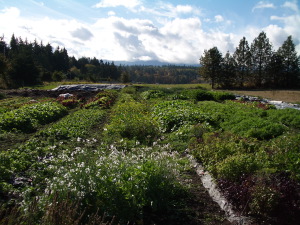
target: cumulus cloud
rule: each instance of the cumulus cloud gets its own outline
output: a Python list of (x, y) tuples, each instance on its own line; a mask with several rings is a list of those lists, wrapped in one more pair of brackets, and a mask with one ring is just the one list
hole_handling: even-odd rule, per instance
[(224, 18), (220, 15), (216, 15), (215, 18), (215, 22), (220, 23), (218, 22), (223, 22), (224, 20)]
[(191, 6), (192, 5), (174, 5), (170, 3), (162, 2), (162, 1), (153, 7), (147, 7), (141, 6), (139, 9), (140, 12), (142, 12), (157, 16), (171, 18), (176, 18), (181, 17), (181, 16), (186, 14), (198, 16), (201, 15), (201, 11), (199, 8)]
[(97, 8), (101, 8), (114, 7), (122, 6), (127, 8), (132, 9), (140, 5), (142, 5), (141, 4), (140, 0), (108, 0), (102, 0), (93, 7)]
[(258, 9), (270, 8), (274, 8), (272, 9), (276, 8), (274, 4), (272, 3), (267, 2), (263, 1), (258, 2), (253, 8), (252, 11), (253, 12)]
[(73, 36), (74, 37), (78, 38), (83, 41), (86, 41), (92, 38), (93, 36), (93, 34), (87, 29), (82, 27), (77, 29), (76, 30), (71, 32), (71, 33)]
[(289, 1), (285, 2), (282, 6), (282, 7), (288, 8), (296, 12), (299, 12), (299, 7), (298, 9), (297, 1), (290, 2)]
[[(284, 25), (282, 30), (287, 34), (290, 35), (294, 36), (293, 37), (294, 42), (296, 43), (300, 43), (300, 29), (299, 31), (300, 23), (300, 14), (298, 11), (298, 13), (288, 16), (281, 16), (283, 17), (277, 16), (273, 16), (272, 15), (271, 20), (277, 20), (281, 21)], [(299, 44), (296, 47), (296, 49), (299, 53), (300, 51), (300, 44)]]
[[(54, 19), (45, 17), (38, 20), (22, 17), (19, 9), (15, 8), (0, 11), (0, 21), (6, 21), (9, 15), (9, 23), (0, 23), (0, 30), (5, 30), (6, 39), (7, 43), (12, 34), (26, 38), (30, 41), (37, 40), (45, 43), (49, 43), (55, 47), (58, 45), (67, 49), (70, 55), (77, 57), (87, 56), (116, 61), (121, 60), (129, 61), (140, 60), (157, 60), (170, 63), (197, 63), (204, 50), (216, 46), (222, 51), (225, 52), (232, 49), (232, 44), (233, 36), (222, 32), (216, 32), (212, 30), (205, 32), (202, 27), (202, 22), (199, 17), (181, 18), (169, 18), (158, 26), (153, 21), (145, 19), (127, 19), (119, 17), (113, 15), (106, 18), (99, 18), (91, 23), (83, 23), (73, 19)], [(191, 8), (188, 7), (177, 10), (183, 13), (188, 12)]]
[(107, 15), (110, 16), (115, 16), (117, 14), (113, 11), (109, 11)]

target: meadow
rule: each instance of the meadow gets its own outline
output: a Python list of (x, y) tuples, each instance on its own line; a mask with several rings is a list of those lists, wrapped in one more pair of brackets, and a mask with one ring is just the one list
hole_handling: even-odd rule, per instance
[(97, 92), (93, 97), (79, 98), (75, 95), (69, 99), (43, 97), (37, 98), (2, 95), (0, 102), (0, 175), (0, 224), (229, 224), (224, 215), (210, 199), (201, 185), (192, 165), (192, 159), (196, 159), (212, 174), (219, 187), (229, 201), (240, 214), (253, 217), (258, 224), (298, 224), (300, 212), (300, 134), (300, 111), (292, 109), (276, 110), (274, 106), (255, 102), (236, 101), (233, 94), (223, 91), (208, 91), (205, 87), (197, 85), (189, 86), (184, 85), (178, 86), (136, 85), (127, 87), (119, 91), (109, 90)]

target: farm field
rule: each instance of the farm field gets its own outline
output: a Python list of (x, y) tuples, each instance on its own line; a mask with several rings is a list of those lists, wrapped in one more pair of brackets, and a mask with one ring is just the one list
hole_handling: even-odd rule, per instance
[(236, 101), (232, 93), (217, 91), (209, 91), (199, 86), (129, 86), (119, 91), (109, 90), (90, 93), (74, 93), (73, 97), (66, 99), (45, 91), (24, 94), (20, 92), (3, 95), (0, 101), (0, 224), (180, 224), (230, 224), (217, 204), (212, 201), (193, 168), (191, 158), (195, 159), (211, 173), (219, 187), (238, 213), (252, 217), (256, 224), (298, 224), (300, 212), (300, 134), (300, 111), (292, 109), (277, 110), (272, 106), (259, 103)]

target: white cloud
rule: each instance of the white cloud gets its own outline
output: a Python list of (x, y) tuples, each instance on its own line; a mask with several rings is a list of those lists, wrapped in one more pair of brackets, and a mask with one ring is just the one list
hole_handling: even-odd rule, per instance
[(281, 21), (284, 25), (283, 27), (283, 31), (287, 34), (286, 38), (288, 35), (292, 35), (295, 44), (296, 42), (297, 44), (296, 48), (297, 52), (300, 52), (300, 29), (299, 31), (300, 23), (300, 14), (298, 13), (296, 14), (284, 17), (274, 16), (271, 17), (272, 20), (277, 20)]
[(262, 1), (258, 2), (253, 8), (252, 11), (253, 12), (257, 9), (272, 8), (274, 8), (272, 9), (276, 8), (273, 3), (265, 2), (266, 1)]
[(101, 8), (114, 7), (122, 6), (127, 8), (132, 9), (140, 5), (142, 5), (141, 4), (140, 0), (102, 0), (93, 7), (97, 8)]
[(223, 22), (224, 20), (224, 18), (220, 15), (216, 15), (215, 18), (215, 22), (220, 23), (218, 22)]
[(290, 2), (289, 1), (285, 2), (282, 6), (282, 7), (289, 8), (296, 12), (299, 12), (299, 7), (298, 9), (297, 1)]
[(153, 7), (149, 7), (141, 6), (139, 9), (139, 11), (147, 13), (153, 15), (162, 17), (173, 18), (179, 18), (184, 14), (189, 14), (190, 16), (194, 15), (197, 16), (201, 15), (201, 11), (198, 7), (194, 7), (190, 5), (176, 5), (176, 6), (170, 3), (166, 3), (161, 1), (156, 5)]
[(115, 16), (117, 14), (113, 11), (109, 11), (108, 14), (108, 16)]
[(176, 8), (176, 12), (185, 14), (190, 13), (192, 13), (194, 10), (192, 6), (188, 5), (177, 5)]

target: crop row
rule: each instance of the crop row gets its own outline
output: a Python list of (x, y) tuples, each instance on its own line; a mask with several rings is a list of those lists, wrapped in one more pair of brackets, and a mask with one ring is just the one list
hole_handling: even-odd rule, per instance
[[(299, 212), (299, 200), (298, 189), (300, 169), (299, 164), (300, 153), (299, 149), (300, 143), (299, 129), (300, 119), (300, 111), (293, 109), (276, 110), (267, 106), (263, 107), (256, 103), (247, 103), (231, 101), (220, 102), (208, 101), (193, 102), (177, 100), (173, 101), (160, 101), (153, 106), (153, 115), (159, 123), (161, 131), (165, 133), (167, 140), (174, 149), (181, 150), (187, 149), (214, 175), (225, 194), (237, 209), (254, 216), (263, 218), (271, 223), (278, 223), (285, 213), (292, 217)], [(289, 223), (295, 223), (294, 219), (290, 219)]]
[(9, 131), (14, 131), (31, 132), (35, 130), (38, 124), (44, 125), (55, 121), (67, 114), (67, 109), (60, 104), (55, 102), (43, 102), (39, 103), (30, 104), (26, 105), (14, 110), (6, 112), (0, 115), (0, 129), (2, 132)]

